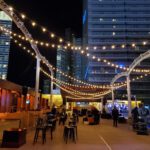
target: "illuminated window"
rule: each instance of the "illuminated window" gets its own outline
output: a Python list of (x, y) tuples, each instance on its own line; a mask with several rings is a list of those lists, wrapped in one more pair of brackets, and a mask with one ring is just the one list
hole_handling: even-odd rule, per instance
[(103, 21), (103, 18), (100, 18), (100, 21)]
[(5, 64), (4, 63), (3, 68), (6, 68), (8, 66)]
[(112, 19), (113, 22), (117, 21), (115, 20), (117, 19)]
[(9, 45), (9, 42), (5, 42), (5, 45)]
[(115, 33), (114, 31), (112, 34), (113, 36), (117, 34)]
[(2, 74), (2, 79), (6, 79), (6, 74)]

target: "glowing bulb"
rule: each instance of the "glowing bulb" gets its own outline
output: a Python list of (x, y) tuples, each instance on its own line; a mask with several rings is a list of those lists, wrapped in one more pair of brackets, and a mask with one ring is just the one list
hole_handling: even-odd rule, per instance
[(42, 31), (45, 32), (46, 32), (46, 28), (42, 28)]
[(124, 44), (120, 47), (125, 48), (125, 45)]
[(94, 59), (95, 59), (95, 56), (91, 57)]
[(101, 48), (104, 50), (107, 48), (104, 46)]
[(27, 17), (23, 14), (21, 14), (21, 18), (24, 19)]
[(78, 47), (79, 50), (81, 50), (81, 47)]
[(9, 10), (12, 11), (13, 11), (13, 7), (9, 7)]
[(61, 39), (60, 37), (59, 42), (62, 43), (63, 41), (62, 37)]
[(42, 41), (40, 44), (41, 46), (45, 44), (43, 43)]
[(112, 45), (111, 48), (114, 49), (115, 47), (115, 45)]
[(49, 44), (48, 43), (44, 44), (48, 47), (49, 47)]
[(136, 46), (135, 43), (132, 43), (132, 47), (135, 47)]
[(143, 45), (146, 45), (148, 43), (145, 41), (144, 40)]
[(56, 37), (55, 36), (52, 32), (50, 36), (52, 37), (50, 38), (52, 38)]
[(33, 27), (37, 25), (36, 24), (35, 22), (32, 22), (32, 25)]
[(52, 45), (53, 49), (55, 46), (53, 43)]
[(94, 50), (98, 49), (96, 48), (98, 47), (94, 47)]
[(84, 52), (82, 49), (81, 53), (83, 54)]

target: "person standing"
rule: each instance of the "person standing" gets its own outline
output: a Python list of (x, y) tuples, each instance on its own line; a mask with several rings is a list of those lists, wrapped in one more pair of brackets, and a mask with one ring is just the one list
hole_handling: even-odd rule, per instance
[(114, 108), (112, 111), (113, 125), (113, 126), (117, 127), (118, 119), (119, 113), (117, 108), (116, 107), (115, 105)]
[(131, 114), (132, 112), (132, 123), (133, 129), (136, 129), (137, 128), (137, 124), (139, 120), (139, 116), (138, 107), (136, 105), (136, 107), (132, 109)]

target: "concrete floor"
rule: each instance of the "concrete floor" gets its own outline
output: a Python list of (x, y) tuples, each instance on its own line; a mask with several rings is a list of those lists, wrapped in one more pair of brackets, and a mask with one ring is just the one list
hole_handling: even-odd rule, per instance
[[(146, 136), (147, 135), (138, 135), (134, 132), (133, 132), (131, 127), (127, 124), (119, 124), (118, 128), (116, 128), (112, 126), (112, 120), (102, 120), (100, 124), (101, 125), (84, 125), (81, 120), (79, 124), (78, 125), (78, 139), (76, 144), (71, 141), (69, 141), (66, 145), (63, 139), (63, 126), (57, 126), (56, 130), (53, 135), (54, 136), (52, 141), (51, 141), (49, 132), (48, 134), (47, 132), (47, 140), (45, 144), (43, 145), (41, 140), (40, 137), (37, 143), (33, 145), (32, 142), (33, 142), (34, 132), (32, 131), (28, 131), (27, 138), (27, 144), (24, 145), (17, 149), (20, 150), (31, 150), (29, 149), (36, 150), (150, 150), (150, 135)], [(3, 148), (3, 150), (7, 150), (9, 148)]]

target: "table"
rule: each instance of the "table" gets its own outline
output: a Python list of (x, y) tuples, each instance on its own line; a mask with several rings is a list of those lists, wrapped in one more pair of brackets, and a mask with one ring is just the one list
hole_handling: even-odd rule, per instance
[(26, 143), (26, 128), (12, 128), (10, 129), (4, 130), (3, 135), (2, 143), (2, 147), (13, 148), (17, 148)]

